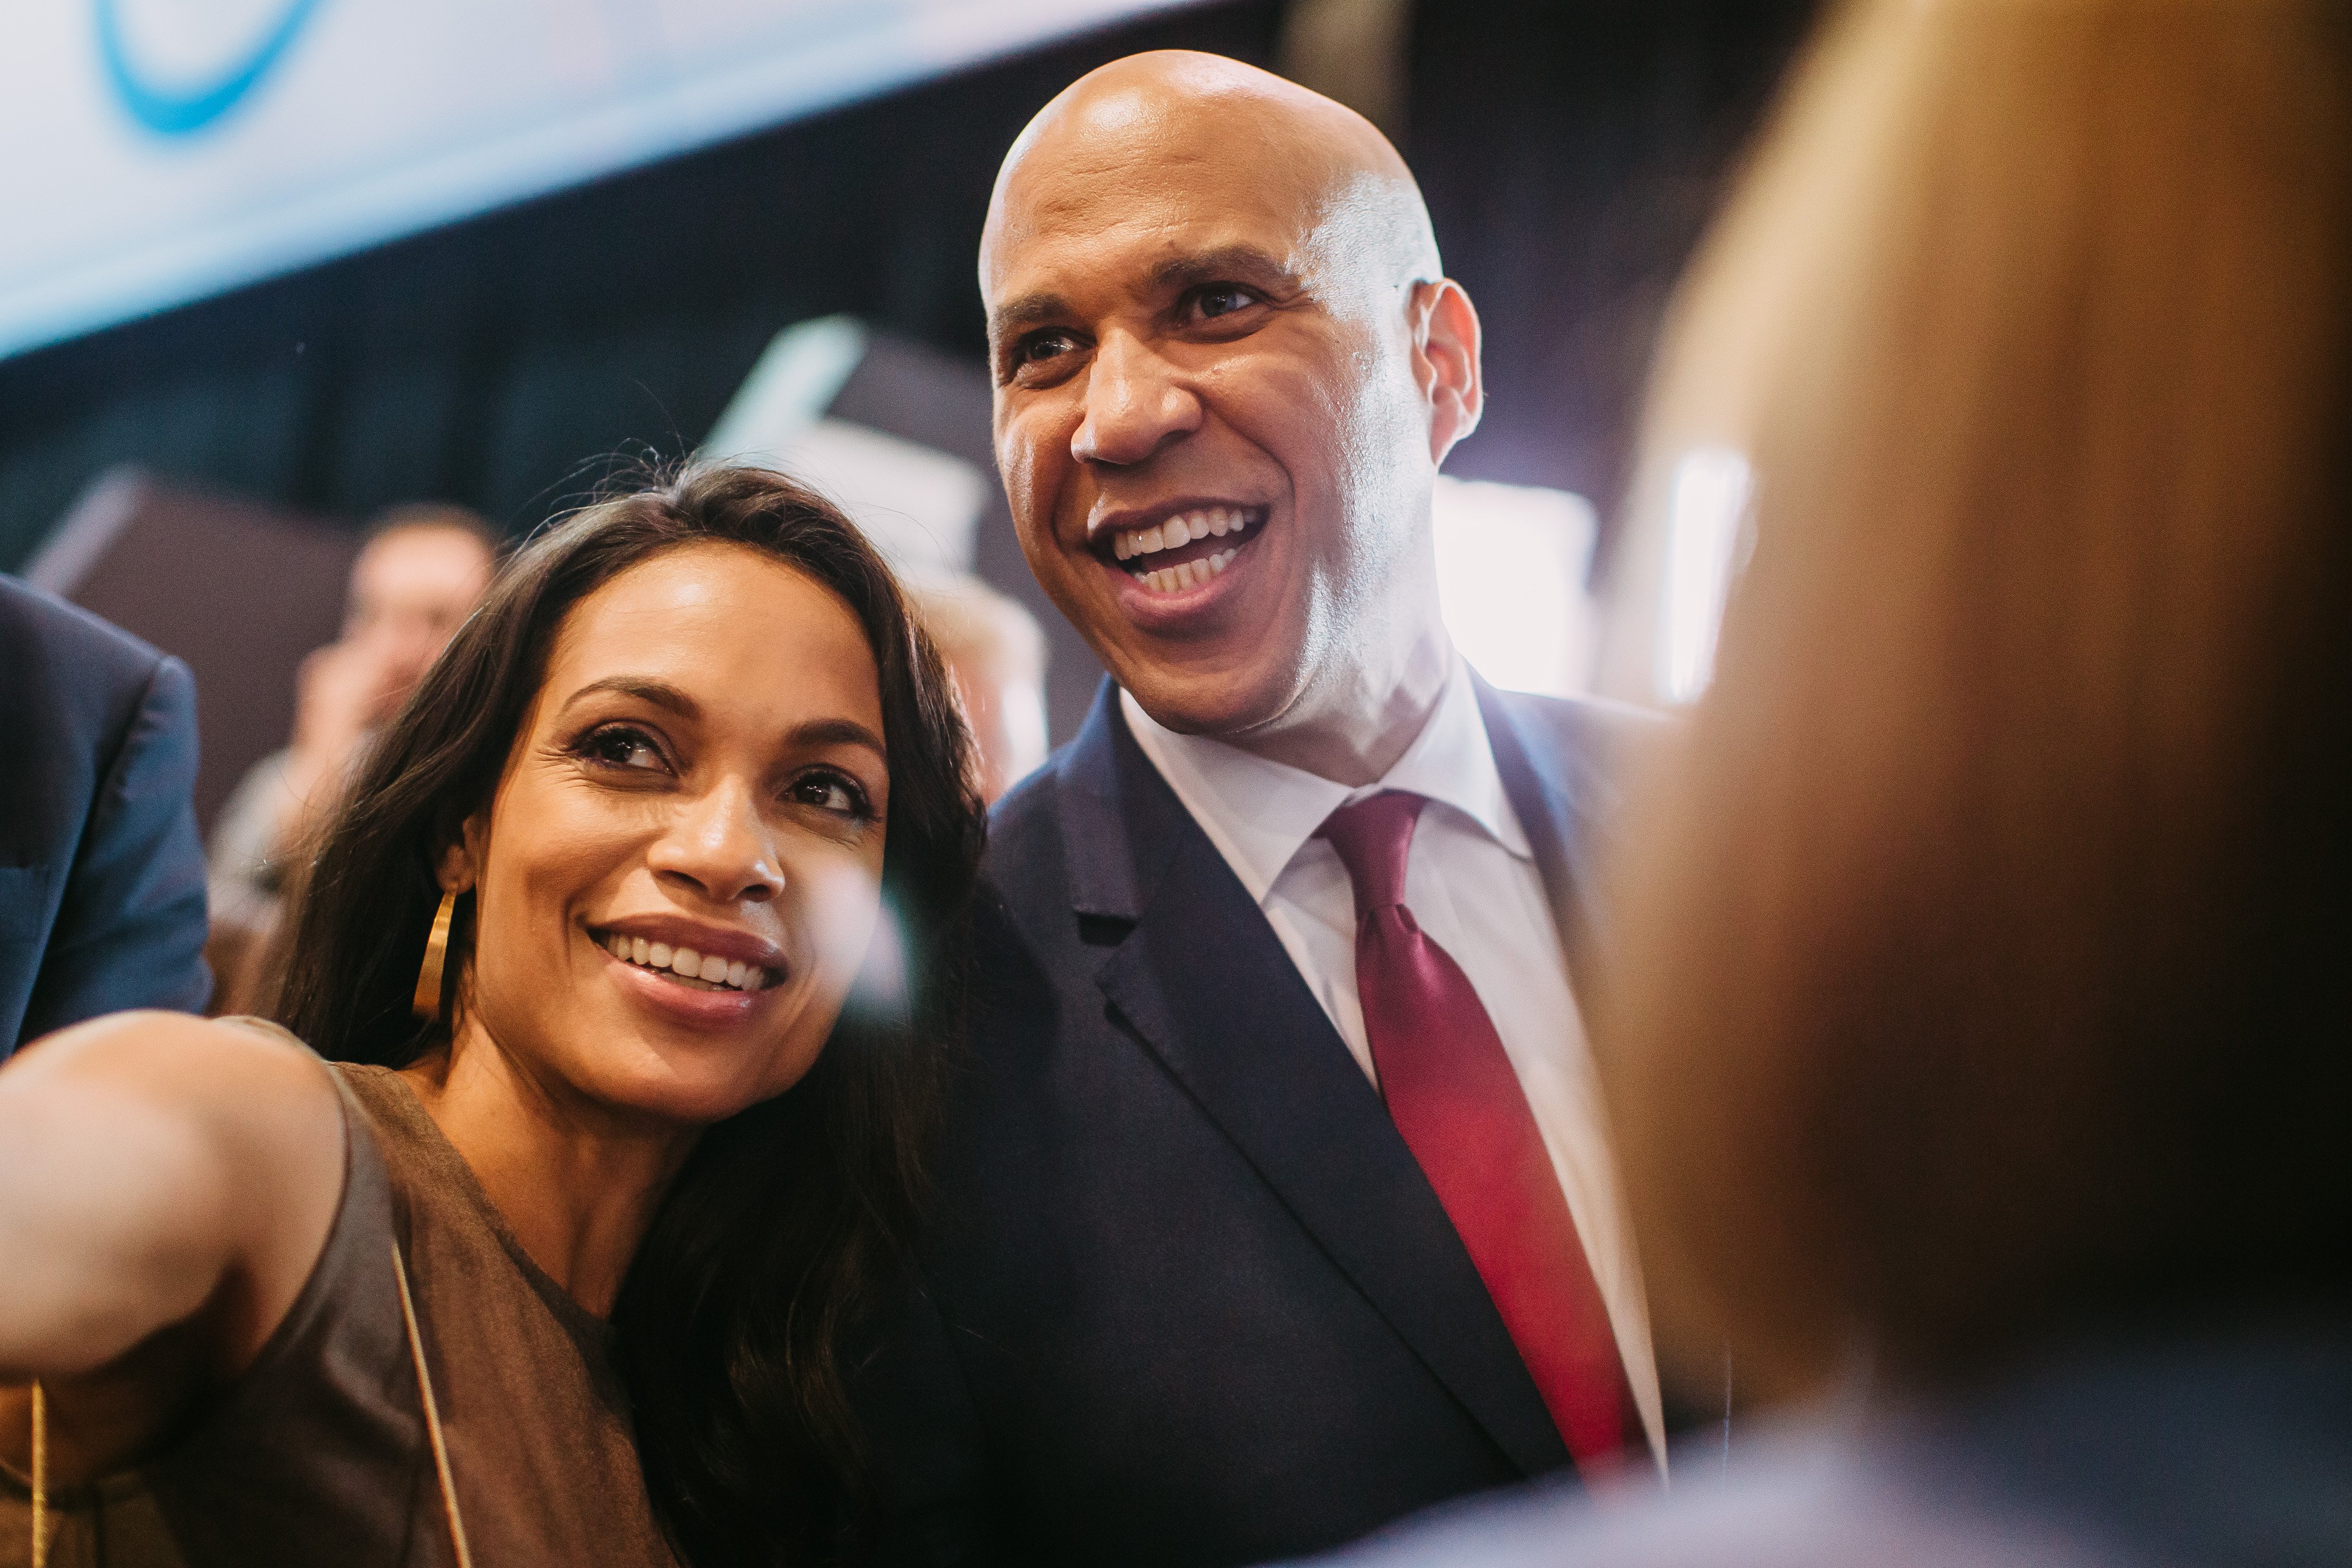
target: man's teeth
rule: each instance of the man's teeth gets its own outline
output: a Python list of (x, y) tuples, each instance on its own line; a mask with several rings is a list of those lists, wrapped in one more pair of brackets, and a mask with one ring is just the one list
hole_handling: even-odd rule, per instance
[(614, 934), (604, 939), (604, 945), (616, 957), (636, 966), (667, 971), (679, 977), (744, 991), (757, 991), (773, 984), (773, 974), (765, 967), (728, 960), (718, 955), (702, 955), (690, 948)]
[(1155, 593), (1181, 593), (1189, 588), (1197, 588), (1233, 564), (1234, 557), (1242, 553), (1239, 549), (1221, 549), (1216, 554), (1188, 561), (1181, 566), (1163, 566), (1157, 571), (1138, 571), (1134, 580)]
[(1113, 538), (1114, 556), (1120, 560), (1175, 549), (1196, 540), (1239, 532), (1246, 526), (1247, 515), (1243, 509), (1231, 507), (1210, 507), (1185, 513), (1147, 528), (1123, 531)]

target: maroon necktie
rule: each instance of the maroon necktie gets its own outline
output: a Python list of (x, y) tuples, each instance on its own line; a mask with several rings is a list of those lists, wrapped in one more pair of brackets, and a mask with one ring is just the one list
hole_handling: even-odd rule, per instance
[(1409, 850), (1423, 798), (1391, 790), (1334, 811), (1318, 832), (1333, 845), (1349, 875), (1358, 916), (1356, 966), (1364, 1023), (1385, 1104), (1462, 1240), (1571, 1455), (1587, 1477), (1615, 1470), (1625, 1431), (1630, 1394), (1609, 1319), (1558, 1178), (1526, 1098), (1490, 1018), (1466, 976), (1450, 956), (1421, 930), (1402, 899)]

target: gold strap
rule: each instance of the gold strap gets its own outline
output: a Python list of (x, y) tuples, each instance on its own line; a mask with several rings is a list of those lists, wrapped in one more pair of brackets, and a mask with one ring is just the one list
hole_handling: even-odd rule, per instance
[[(406, 1328), (447, 1522), (458, 1568), (472, 1568), (472, 1560), (454, 1487), (454, 1480), (413, 1301), (403, 1255), (396, 1239), (391, 1247)], [(37, 1559), (33, 1568), (42, 1568)]]
[(37, 1378), (31, 1385), (31, 1568), (46, 1568), (47, 1553), (47, 1458), (45, 1391)]

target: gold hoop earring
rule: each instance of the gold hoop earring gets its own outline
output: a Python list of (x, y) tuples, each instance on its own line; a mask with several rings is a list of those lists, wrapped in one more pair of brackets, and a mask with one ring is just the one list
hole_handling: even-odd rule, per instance
[(431, 925), (413, 1000), (413, 1010), (419, 1019), (436, 1021), (441, 1016), (444, 976), (449, 938), (458, 894), (446, 891)]

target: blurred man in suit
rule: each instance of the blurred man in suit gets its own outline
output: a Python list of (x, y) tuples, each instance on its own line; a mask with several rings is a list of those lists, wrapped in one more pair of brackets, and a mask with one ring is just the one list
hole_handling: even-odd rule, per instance
[(1353, 1538), (1421, 1505), (1572, 1465), (1586, 1479), (1654, 1473), (1663, 1427), (1643, 1295), (1580, 1031), (1570, 963), (1593, 935), (1583, 872), (1609, 799), (1599, 767), (1623, 720), (1586, 705), (1496, 694), (1467, 670), (1438, 616), (1430, 502), (1438, 465), (1481, 415), (1480, 324), (1463, 289), (1444, 277), (1421, 196), (1396, 151), (1360, 116), (1275, 77), (1213, 56), (1160, 52), (1111, 64), (1065, 91), (1020, 137), (1000, 173), (980, 259), (995, 369), (997, 454), (1028, 562), (1111, 673), (1081, 735), (996, 810), (983, 904), (971, 1065), (956, 1085), (917, 1296), (866, 1378), (890, 1563), (1239, 1563)]
[(131, 1007), (202, 1009), (212, 987), (201, 955), (206, 930), (204, 863), (191, 801), (197, 764), (194, 685), (185, 665), (81, 611), (0, 575), (0, 728), (13, 739), (14, 758), (0, 772), (0, 1053), (79, 1019)]

